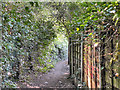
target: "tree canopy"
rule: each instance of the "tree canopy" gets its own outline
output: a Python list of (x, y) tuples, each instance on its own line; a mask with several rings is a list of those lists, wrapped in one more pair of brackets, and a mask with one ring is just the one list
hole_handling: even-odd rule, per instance
[[(62, 34), (66, 36), (68, 38), (75, 34), (81, 34), (82, 31), (86, 31), (90, 29), (91, 29), (95, 30), (93, 32), (88, 34), (87, 37), (91, 36), (95, 32), (105, 30), (111, 28), (117, 27), (118, 24), (119, 26), (120, 20), (119, 22), (120, 14), (120, 2), (29, 2), (25, 3), (19, 2), (5, 2), (7, 3), (2, 3), (2, 42), (0, 46), (0, 50), (2, 51), (2, 56), (0, 60), (0, 63), (2, 63), (2, 79), (3, 77), (2, 83), (2, 87), (16, 87), (15, 80), (19, 80), (19, 76), (23, 69), (24, 68), (28, 68), (32, 70), (36, 65), (34, 64), (33, 66), (33, 63), (40, 64), (40, 66), (45, 67), (40, 71), (45, 71), (45, 70), (50, 68), (54, 66), (48, 63), (56, 57), (52, 58), (56, 53), (60, 54), (59, 50), (63, 51), (64, 44), (58, 45), (57, 39), (59, 39), (56, 37)], [(56, 51), (52, 48), (57, 48), (57, 51)], [(49, 45), (53, 45), (54, 46), (49, 46)], [(119, 32), (120, 34), (120, 29)]]

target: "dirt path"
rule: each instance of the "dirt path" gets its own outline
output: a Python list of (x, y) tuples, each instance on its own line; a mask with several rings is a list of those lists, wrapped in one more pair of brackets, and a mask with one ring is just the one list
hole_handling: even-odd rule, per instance
[(68, 64), (66, 59), (65, 61), (61, 61), (56, 64), (55, 68), (54, 68), (49, 72), (43, 75), (40, 74), (42, 73), (38, 73), (38, 76), (36, 77), (35, 78), (34, 74), (30, 74), (30, 76), (31, 80), (28, 82), (32, 82), (28, 84), (29, 83), (19, 83), (20, 88), (21, 87), (32, 88), (45, 88), (43, 87), (50, 88), (74, 88), (74, 85), (73, 85), (71, 80), (69, 78), (68, 80), (69, 74), (69, 69)]

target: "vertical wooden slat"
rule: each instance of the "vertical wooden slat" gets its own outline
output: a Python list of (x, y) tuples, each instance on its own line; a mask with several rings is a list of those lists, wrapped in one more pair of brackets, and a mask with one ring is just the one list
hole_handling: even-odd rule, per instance
[[(91, 88), (91, 59), (90, 58), (91, 54), (90, 49), (90, 45), (88, 47), (88, 87)], [(89, 42), (88, 43), (90, 44), (90, 39), (88, 40)]]
[(71, 46), (71, 39), (70, 41), (71, 38), (69, 36), (68, 41), (68, 64), (70, 64), (70, 54), (71, 50), (69, 49), (71, 49), (70, 44)]
[(84, 82), (86, 82), (86, 45), (84, 45)]
[[(117, 72), (118, 73), (120, 74), (120, 35), (118, 32), (115, 36), (114, 34), (113, 41), (114, 50), (113, 53), (114, 51), (113, 57), (115, 58), (116, 56), (116, 61), (114, 61), (113, 68), (114, 72), (114, 76)], [(114, 88), (119, 88), (120, 90), (120, 78), (119, 80), (120, 77), (113, 77), (114, 86), (113, 84)], [(118, 53), (118, 54), (117, 55), (117, 53)], [(115, 56), (115, 54), (116, 54), (116, 55)]]
[(84, 64), (83, 59), (83, 54), (84, 56), (83, 50), (84, 46), (82, 45), (84, 44), (83, 41), (83, 33), (85, 32), (82, 32), (81, 39), (81, 57), (80, 55), (81, 59), (81, 82), (83, 82), (83, 62)]
[(71, 57), (70, 55), (71, 59), (71, 77), (73, 74), (73, 43), (71, 43)]
[[(98, 51), (98, 44), (97, 45), (96, 43), (98, 43), (98, 41), (99, 40), (97, 40), (95, 44), (94, 48), (95, 46), (95, 72), (96, 78), (95, 82), (96, 84), (96, 88), (99, 88), (99, 58), (98, 54), (99, 56)], [(97, 33), (95, 38), (98, 39), (98, 37)]]
[[(89, 88), (93, 88), (97, 90), (98, 88), (102, 88), (105, 89), (108, 85), (108, 84), (112, 85), (112, 88), (117, 88), (119, 87), (118, 82), (119, 84), (120, 80), (114, 78), (116, 77), (112, 75), (116, 74), (114, 73), (120, 72), (116, 66), (117, 64), (119, 67), (119, 62), (112, 64), (114, 65), (110, 67), (113, 69), (110, 69), (106, 66), (110, 66), (109, 64), (110, 60), (109, 59), (115, 56), (113, 55), (108, 55), (106, 54), (112, 53), (116, 50), (114, 50), (116, 44), (115, 40), (112, 36), (112, 39), (109, 40), (108, 38), (110, 37), (109, 32), (101, 32), (98, 38), (98, 35), (96, 34), (93, 35), (92, 38), (98, 39), (97, 42), (101, 41), (100, 46), (98, 45), (99, 46), (94, 45), (97, 44), (91, 40), (90, 37), (88, 39), (86, 38), (83, 40), (88, 43), (84, 43), (83, 49), (82, 50), (82, 46), (81, 42), (79, 45), (78, 41), (72, 41), (71, 54), (71, 58), (72, 76), (74, 73), (75, 77), (74, 79), (76, 83), (77, 82), (79, 81), (79, 75), (82, 79), (81, 80), (82, 82), (86, 82), (86, 84)], [(76, 73), (78, 70), (78, 68), (82, 68), (83, 65), (83, 68), (77, 75)], [(118, 34), (119, 38), (116, 40), (120, 43), (119, 39), (120, 39), (120, 37)], [(108, 35), (104, 38), (100, 38), (102, 37), (107, 34)], [(82, 59), (83, 57), (83, 63), (81, 63)], [(77, 36), (76, 38), (72, 38), (74, 39), (78, 38)], [(113, 76), (112, 78), (109, 76)], [(88, 45), (91, 44), (90, 46)], [(79, 74), (80, 73), (81, 73), (81, 75)], [(107, 40), (107, 44), (106, 42)], [(83, 74), (82, 72), (83, 70)], [(112, 83), (109, 83), (110, 82)]]
[(76, 74), (74, 73), (75, 69), (74, 71), (75, 65), (75, 61), (74, 57), (75, 53), (74, 54), (75, 49), (74, 51), (75, 47), (74, 46), (75, 46), (73, 41), (73, 55), (72, 54), (73, 58), (73, 74)]
[[(81, 69), (80, 74), (80, 78), (82, 83), (83, 78), (83, 75), (81, 65), (81, 43), (79, 41), (79, 68)], [(82, 65), (84, 65), (83, 63)], [(81, 41), (81, 38), (80, 39)]]
[[(87, 44), (85, 44), (84, 47), (85, 47), (84, 50), (84, 80), (86, 83), (87, 86), (88, 84), (88, 68), (87, 65), (88, 67), (87, 56), (88, 56), (87, 53), (88, 55), (87, 50)], [(87, 40), (87, 38), (84, 39)]]
[[(0, 60), (0, 87), (3, 87), (2, 86), (2, 62)], [(2, 26), (0, 26), (0, 43), (3, 43), (1, 42), (2, 40)], [(2, 24), (2, 12), (0, 12), (0, 24)], [(0, 2), (0, 11), (2, 11), (2, 2)], [(1, 55), (0, 53), (0, 58), (2, 58), (2, 51), (0, 51)], [(2, 88), (0, 88), (0, 89), (1, 89)]]
[(80, 52), (80, 41), (78, 44), (78, 67), (80, 72), (78, 77), (80, 81), (81, 77), (81, 69), (80, 62), (81, 64), (80, 55), (81, 55)]
[[(111, 52), (112, 54), (113, 52), (113, 48), (114, 50), (113, 43), (113, 37), (112, 37), (111, 41), (110, 45), (111, 43)], [(113, 68), (114, 62), (112, 60), (111, 68), (112, 76), (114, 76), (114, 72)], [(112, 89), (114, 89), (114, 80), (113, 79), (115, 78), (111, 77)], [(113, 32), (112, 29), (110, 33), (112, 36)], [(111, 56), (111, 58), (113, 58), (113, 54)]]
[[(100, 50), (101, 52), (100, 46), (102, 45), (99, 45), (99, 49), (98, 47), (99, 53), (99, 86), (100, 90), (101, 90), (101, 86), (102, 88), (101, 83), (101, 58), (100, 54), (101, 56)], [(100, 33), (99, 35), (99, 39), (100, 41), (98, 42), (102, 41), (100, 39)], [(102, 43), (98, 43), (100, 44)]]
[(95, 73), (95, 47), (93, 45), (93, 54), (92, 67), (92, 74), (93, 76), (92, 81), (93, 79), (92, 83), (93, 87), (91, 88), (96, 88), (95, 81), (96, 76)]
[(77, 72), (77, 42), (75, 42), (75, 72)]
[(71, 70), (72, 70), (72, 66), (71, 65), (72, 65), (71, 60), (71, 47), (72, 49), (71, 44), (71, 37), (69, 38), (68, 49), (68, 63), (70, 66), (70, 76), (72, 75), (72, 71)]
[[(101, 51), (102, 49), (101, 56), (101, 85), (104, 90), (106, 85), (105, 78), (105, 74), (106, 76), (105, 69), (105, 62), (104, 64), (105, 60), (105, 55), (104, 57), (105, 53), (105, 45), (104, 41), (105, 43), (105, 38), (101, 39), (101, 44), (102, 42), (101, 47)], [(101, 37), (106, 33), (102, 32), (101, 32)]]

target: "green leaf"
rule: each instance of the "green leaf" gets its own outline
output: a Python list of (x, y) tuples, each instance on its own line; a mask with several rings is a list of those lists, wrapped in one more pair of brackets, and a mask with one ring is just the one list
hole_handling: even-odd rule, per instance
[(34, 2), (30, 2), (31, 6), (35, 5), (34, 4)]
[(78, 32), (79, 30), (79, 28), (75, 28), (77, 29)]
[(117, 18), (115, 24), (116, 27), (118, 20), (119, 22), (119, 18)]
[(34, 2), (36, 3), (35, 6), (38, 7), (38, 5), (39, 7), (38, 2)]
[(80, 27), (84, 27), (86, 25), (81, 24), (83, 25), (80, 25)]
[(25, 10), (28, 11), (29, 9), (29, 7), (25, 7)]
[(117, 15), (116, 13), (113, 17), (113, 22), (117, 16)]
[(94, 33), (90, 33), (89, 36), (90, 36)]

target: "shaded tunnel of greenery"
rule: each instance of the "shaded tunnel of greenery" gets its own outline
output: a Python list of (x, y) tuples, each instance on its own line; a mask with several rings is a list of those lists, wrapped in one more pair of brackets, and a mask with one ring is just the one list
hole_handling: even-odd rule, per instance
[[(43, 72), (47, 72), (53, 68), (56, 63), (61, 60), (67, 60), (68, 56), (68, 38), (77, 33), (81, 35), (82, 30), (83, 31), (87, 31), (90, 29), (95, 30), (91, 33), (87, 35), (82, 36), (87, 37), (92, 36), (94, 32), (98, 31), (102, 31), (106, 29), (106, 28), (117, 27), (119, 28), (120, 8), (120, 2), (116, 1), (116, 2), (68, 2), (36, 2), (6, 2), (0, 3), (2, 6), (2, 23), (0, 23), (0, 26), (2, 26), (2, 39), (0, 45), (0, 53), (1, 51), (0, 60), (0, 72), (1, 76), (0, 77), (2, 82), (0, 86), (4, 88), (7, 87), (17, 87), (16, 83), (21, 77), (25, 80), (24, 73), (26, 71), (30, 72), (34, 71)], [(106, 36), (102, 37), (103, 38)]]

